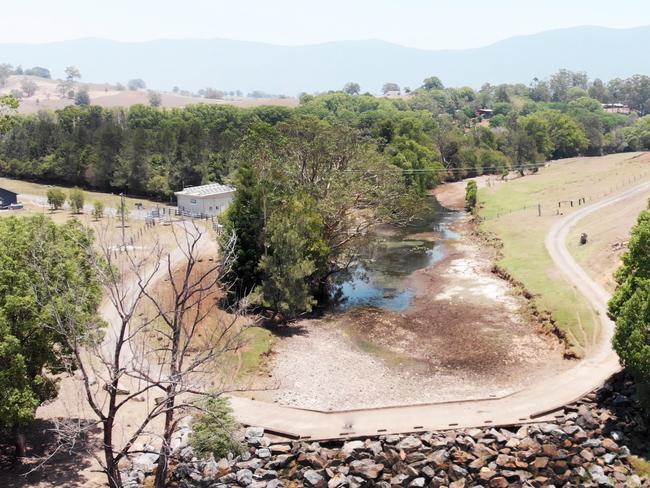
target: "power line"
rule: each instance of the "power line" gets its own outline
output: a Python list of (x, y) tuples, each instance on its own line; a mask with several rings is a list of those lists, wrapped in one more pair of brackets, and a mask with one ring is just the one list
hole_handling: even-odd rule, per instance
[[(345, 169), (341, 171), (348, 172), (373, 173), (436, 173), (459, 172), (469, 172), (473, 170), (480, 170), (484, 171), (495, 170), (502, 170), (508, 168), (500, 167), (480, 167), (478, 168), (470, 167), (468, 168), (424, 168), (402, 169), (398, 168), (394, 169), (377, 170), (363, 169)], [(526, 165), (521, 165), (514, 169), (540, 168), (540, 165), (531, 164)]]

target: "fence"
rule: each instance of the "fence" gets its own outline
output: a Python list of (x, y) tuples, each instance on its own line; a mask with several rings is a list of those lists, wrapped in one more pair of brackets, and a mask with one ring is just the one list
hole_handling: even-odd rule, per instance
[[(486, 221), (495, 220), (505, 216), (519, 212), (530, 211), (535, 213), (540, 217), (544, 216), (563, 215), (564, 209), (578, 207), (582, 206), (589, 202), (593, 202), (610, 195), (618, 192), (623, 189), (634, 186), (638, 182), (646, 180), (650, 177), (650, 171), (630, 177), (628, 177), (611, 184), (609, 190), (604, 192), (595, 192), (591, 194), (583, 195), (572, 195), (564, 197), (564, 199), (553, 202), (547, 201), (543, 203), (531, 203), (519, 207), (499, 210), (489, 216), (481, 217), (481, 220)], [(603, 177), (594, 181), (598, 182), (607, 178)]]

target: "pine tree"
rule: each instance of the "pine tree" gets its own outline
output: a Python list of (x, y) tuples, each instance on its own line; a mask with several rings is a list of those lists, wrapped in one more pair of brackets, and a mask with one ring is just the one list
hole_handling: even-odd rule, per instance
[(223, 238), (228, 239), (233, 232), (236, 236), (235, 258), (230, 271), (225, 278), (233, 286), (232, 291), (236, 296), (232, 298), (240, 298), (253, 290), (260, 283), (260, 274), (258, 268), (258, 264), (263, 254), (263, 210), (260, 196), (258, 180), (251, 163), (245, 162), (238, 169), (236, 184), (237, 192), (225, 216)]
[(323, 230), (322, 219), (314, 210), (310, 201), (307, 197), (293, 196), (276, 210), (269, 220), (267, 227), (267, 244), (270, 252), (261, 258), (259, 268), (263, 275), (261, 284), (256, 291), (254, 298), (261, 304), (283, 314), (287, 319), (291, 319), (304, 312), (310, 312), (316, 303), (313, 294), (315, 286), (315, 275), (318, 270), (318, 264), (322, 257), (327, 255), (327, 247), (323, 239)]

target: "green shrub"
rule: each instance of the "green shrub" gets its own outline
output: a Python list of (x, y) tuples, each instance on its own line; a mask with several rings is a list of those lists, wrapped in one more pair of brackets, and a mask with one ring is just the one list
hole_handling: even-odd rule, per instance
[(68, 198), (68, 202), (74, 214), (82, 213), (85, 199), (83, 191), (78, 188), (73, 188), (69, 193)]
[(66, 196), (64, 192), (60, 189), (56, 188), (50, 188), (47, 192), (47, 201), (50, 206), (52, 210), (57, 210), (61, 208), (65, 202)]
[(466, 197), (465, 195), (466, 209), (468, 211), (472, 211), (476, 208), (477, 200), (477, 185), (474, 180), (470, 180), (467, 184), (466, 189)]
[(103, 218), (104, 212), (104, 205), (101, 201), (97, 200), (96, 199), (93, 203), (93, 207), (92, 214), (95, 220), (99, 220)]
[(193, 431), (190, 437), (190, 444), (197, 453), (205, 457), (212, 453), (216, 459), (224, 457), (230, 452), (236, 453), (241, 452), (242, 448), (241, 444), (233, 437), (233, 433), (238, 427), (228, 400), (222, 397), (206, 399), (204, 406), (204, 412), (199, 417), (195, 419), (192, 425)]

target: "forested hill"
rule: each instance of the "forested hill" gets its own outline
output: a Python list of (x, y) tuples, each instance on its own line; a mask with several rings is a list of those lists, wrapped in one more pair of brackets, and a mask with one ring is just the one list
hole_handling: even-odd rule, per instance
[(482, 83), (529, 82), (535, 77), (544, 78), (561, 68), (589, 72), (592, 76), (605, 79), (630, 76), (635, 73), (650, 74), (650, 60), (645, 51), (650, 42), (650, 26), (631, 29), (613, 29), (598, 27), (580, 27), (551, 31), (508, 39), (486, 47), (464, 50), (431, 51), (409, 48), (381, 41), (346, 41), (294, 47), (218, 39), (203, 40), (191, 39), (126, 43), (97, 39), (87, 39), (45, 44), (0, 44), (0, 61), (22, 66), (48, 66), (56, 77), (62, 77), (65, 66), (74, 65), (80, 69), (86, 81), (110, 82), (142, 77), (152, 89), (170, 90), (174, 85), (189, 90), (196, 90), (210, 86), (223, 90), (262, 91), (292, 95), (302, 92), (326, 91), (352, 81), (359, 83), (363, 91), (378, 92), (384, 82), (394, 82), (403, 87), (415, 87), (426, 77), (435, 74), (449, 86), (470, 86), (477, 89)]

